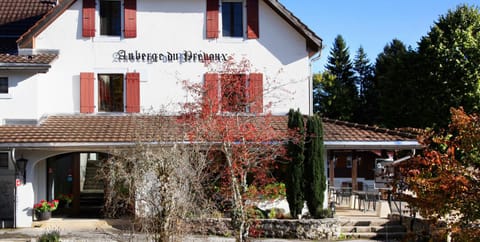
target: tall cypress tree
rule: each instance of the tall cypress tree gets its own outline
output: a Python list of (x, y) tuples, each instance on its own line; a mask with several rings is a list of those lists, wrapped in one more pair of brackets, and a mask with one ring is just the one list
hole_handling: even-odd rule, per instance
[(323, 208), (324, 196), (326, 188), (326, 180), (324, 163), (323, 158), (324, 151), (323, 148), (323, 129), (321, 120), (317, 114), (308, 118), (306, 127), (305, 150), (305, 163), (304, 167), (305, 185), (305, 197), (310, 214), (315, 218), (320, 218)]
[(292, 218), (296, 218), (301, 213), (304, 202), (303, 182), (304, 160), (304, 124), (302, 115), (299, 110), (295, 111), (291, 108), (288, 114), (288, 128), (293, 134), (287, 145), (287, 154), (290, 160), (289, 163), (289, 173), (287, 178), (286, 189), (287, 200), (289, 204), (290, 212)]

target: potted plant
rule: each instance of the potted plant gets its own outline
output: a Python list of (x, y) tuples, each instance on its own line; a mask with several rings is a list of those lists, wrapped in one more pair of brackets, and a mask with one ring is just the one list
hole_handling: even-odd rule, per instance
[(69, 208), (71, 203), (72, 203), (73, 199), (73, 194), (59, 194), (58, 198), (57, 198), (60, 202), (61, 207)]
[(59, 201), (57, 200), (47, 201), (42, 199), (40, 202), (34, 205), (34, 210), (36, 214), (37, 219), (40, 220), (47, 220), (51, 218), (51, 212), (57, 209)]

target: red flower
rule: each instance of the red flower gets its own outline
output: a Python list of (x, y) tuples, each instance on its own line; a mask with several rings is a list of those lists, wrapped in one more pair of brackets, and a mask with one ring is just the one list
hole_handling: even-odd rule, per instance
[(33, 206), (34, 210), (38, 211), (39, 212), (50, 212), (56, 210), (56, 209), (58, 205), (58, 200), (53, 200), (49, 202), (42, 199), (41, 201)]

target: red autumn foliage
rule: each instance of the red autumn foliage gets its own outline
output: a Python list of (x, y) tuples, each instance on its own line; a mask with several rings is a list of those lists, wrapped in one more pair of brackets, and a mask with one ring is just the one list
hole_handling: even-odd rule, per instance
[[(285, 135), (274, 128), (273, 121), (274, 117), (269, 112), (259, 113), (249, 112), (249, 108), (256, 97), (249, 96), (246, 86), (248, 82), (244, 79), (246, 74), (250, 73), (250, 64), (245, 59), (236, 64), (232, 58), (220, 68), (223, 78), (218, 79), (219, 84), (214, 82), (207, 85), (185, 82), (185, 88), (195, 100), (184, 105), (184, 113), (181, 120), (189, 128), (188, 137), (191, 142), (206, 143), (211, 154), (215, 154), (212, 160), (218, 160), (212, 164), (212, 173), (220, 173), (221, 180), (220, 189), (223, 199), (231, 202), (232, 206), (231, 213), (232, 223), (238, 232), (237, 239), (242, 241), (249, 236), (248, 232), (256, 231), (254, 227), (251, 213), (259, 194), (263, 194), (262, 188), (267, 184), (274, 182), (272, 172), (276, 165), (276, 159), (283, 156), (284, 152), (282, 143)], [(257, 193), (249, 192), (249, 186), (257, 186)], [(222, 89), (211, 91), (211, 87), (219, 87)]]
[(480, 196), (480, 122), (478, 114), (466, 114), (462, 108), (458, 109), (451, 108), (451, 122), (447, 131), (427, 131), (419, 137), (419, 141), (425, 146), (424, 153), (413, 158), (410, 162), (403, 164), (400, 168), (400, 173), (407, 190), (413, 191), (412, 195), (403, 194), (402, 198), (414, 207), (418, 209), (423, 217), (430, 219), (435, 223), (440, 221), (447, 224), (447, 232), (451, 233), (452, 237), (465, 242), (480, 235), (480, 204), (478, 200)]

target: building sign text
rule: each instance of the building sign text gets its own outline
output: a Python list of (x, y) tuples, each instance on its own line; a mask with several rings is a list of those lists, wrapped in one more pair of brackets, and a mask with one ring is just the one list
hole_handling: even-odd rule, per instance
[(187, 50), (182, 52), (142, 52), (137, 50), (133, 51), (120, 50), (115, 52), (113, 56), (115, 62), (144, 62), (149, 64), (158, 62), (169, 63), (177, 62), (180, 63), (197, 63), (223, 62), (228, 61), (229, 55), (225, 53), (208, 53), (201, 51), (196, 52)]

